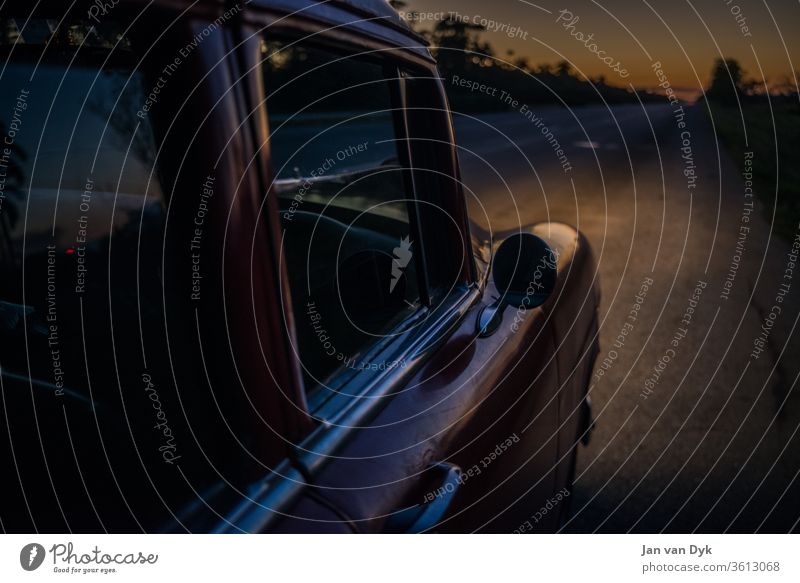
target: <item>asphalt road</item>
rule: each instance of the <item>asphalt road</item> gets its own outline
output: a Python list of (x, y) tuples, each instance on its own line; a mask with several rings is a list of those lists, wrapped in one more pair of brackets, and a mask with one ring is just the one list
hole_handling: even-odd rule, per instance
[[(795, 388), (800, 367), (800, 343), (794, 331), (800, 312), (800, 265), (792, 267), (788, 254), (791, 242), (771, 236), (769, 213), (757, 202), (749, 215), (743, 175), (745, 160), (732, 160), (716, 142), (712, 126), (701, 107), (687, 107), (682, 129), (669, 105), (535, 109), (536, 118), (515, 111), (472, 118), (455, 116), (464, 184), (473, 192), (472, 209), (493, 229), (507, 229), (522, 223), (555, 219), (577, 225), (589, 238), (596, 254), (601, 289), (601, 350), (591, 390), (598, 425), (590, 445), (579, 452), (571, 519), (564, 529), (571, 532), (797, 532), (800, 515), (800, 399)], [(627, 318), (638, 301), (640, 308), (634, 319)], [(756, 152), (752, 164), (768, 153)], [(556, 155), (560, 146), (567, 160)]]

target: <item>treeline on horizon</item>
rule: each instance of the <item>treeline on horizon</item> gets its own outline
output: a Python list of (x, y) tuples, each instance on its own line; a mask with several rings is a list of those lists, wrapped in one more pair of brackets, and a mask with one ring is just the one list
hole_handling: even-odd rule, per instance
[[(430, 30), (416, 30), (431, 43), (431, 50), (437, 60), (453, 109), (460, 111), (503, 111), (509, 108), (507, 103), (497, 97), (454, 85), (453, 78), (463, 79), (505, 92), (520, 102), (529, 104), (560, 103), (572, 106), (605, 102), (609, 104), (664, 101), (665, 95), (646, 89), (637, 89), (635, 93), (629, 88), (608, 84), (604, 75), (588, 79), (578, 74), (566, 59), (555, 63), (531, 64), (528, 57), (517, 55), (511, 50), (500, 56), (492, 45), (482, 38), (483, 26), (448, 16), (436, 22)], [(705, 93), (708, 99), (727, 104), (737, 102), (743, 105), (766, 102), (768, 97), (773, 103), (791, 105), (797, 102), (796, 88), (789, 77), (780, 84), (772, 83), (767, 94), (762, 83), (744, 78), (744, 72), (736, 60), (730, 59), (717, 59), (711, 69), (710, 81)], [(406, 4), (400, 0), (392, 0), (391, 5), (402, 9)]]
[(713, 64), (709, 86), (706, 88), (704, 98), (712, 102), (729, 106), (743, 106), (765, 104), (769, 101), (775, 106), (796, 106), (798, 102), (797, 88), (794, 84), (793, 76), (788, 74), (782, 82), (771, 81), (767, 88), (763, 81), (747, 77), (747, 73), (736, 59), (729, 59), (717, 58)]
[(515, 55), (511, 50), (500, 57), (490, 43), (482, 39), (483, 26), (450, 17), (436, 21), (431, 30), (418, 30), (431, 44), (431, 50), (436, 59), (453, 109), (457, 111), (503, 111), (509, 108), (506, 102), (494, 96), (470, 90), (453, 84), (454, 77), (497, 89), (497, 93), (504, 91), (520, 102), (529, 104), (560, 103), (572, 106), (605, 102), (611, 104), (658, 101), (666, 99), (661, 94), (639, 90), (635, 93), (629, 89), (607, 84), (603, 75), (588, 80), (580, 77), (566, 59), (553, 64), (532, 65), (527, 57)]
[(703, 106), (716, 133), (735, 162), (740, 164), (748, 153), (756, 159), (752, 171), (757, 196), (762, 201), (765, 219), (771, 222), (774, 231), (789, 241), (796, 235), (800, 226), (800, 167), (797, 163), (795, 145), (800, 139), (800, 102), (791, 76), (782, 84), (773, 82), (767, 91), (762, 82), (748, 78), (738, 61), (731, 59), (717, 59), (713, 67), (710, 85), (698, 105)]

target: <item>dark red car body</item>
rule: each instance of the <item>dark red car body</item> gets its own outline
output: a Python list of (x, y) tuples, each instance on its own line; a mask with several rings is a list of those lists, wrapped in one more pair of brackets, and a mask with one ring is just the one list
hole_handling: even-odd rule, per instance
[[(570, 491), (578, 443), (589, 432), (586, 393), (597, 349), (597, 275), (588, 242), (570, 226), (546, 222), (490, 236), (470, 223), (458, 169), (458, 151), (441, 81), (405, 86), (401, 108), (418, 198), (445, 210), (453, 226), (439, 229), (434, 220), (421, 219), (422, 249), (430, 278), (442, 277), (452, 284), (444, 292), (423, 297), (418, 315), (425, 321), (375, 348), (384, 360), (402, 361), (404, 366), (349, 375), (325, 398), (307, 396), (293, 340), (296, 325), (282, 247), (282, 231), (273, 184), (265, 87), (258, 65), (262, 35), (309, 39), (340, 51), (377, 53), (387, 63), (421, 77), (437, 78), (436, 65), (423, 39), (408, 28), (386, 2), (370, 0), (316, 2), (255, 0), (218, 21), (237, 4), (202, 1), (193, 5), (163, 0), (154, 3), (127, 1), (104, 9), (156, 51), (143, 58), (141, 70), (152, 87), (164, 63), (149, 63), (155, 54), (176, 54), (214, 21), (218, 23), (190, 52), (165, 85), (149, 115), (158, 145), (158, 169), (168, 207), (158, 263), (163, 278), (153, 296), (169, 336), (157, 351), (170, 357), (162, 375), (156, 365), (124, 367), (135, 358), (121, 339), (125, 329), (83, 328), (110, 352), (86, 354), (86, 375), (56, 396), (53, 378), (39, 379), (32, 366), (2, 355), (32, 342), (27, 306), (41, 283), (27, 279), (39, 261), (29, 241), (24, 254), (3, 264), (3, 287), (22, 281), (0, 299), (20, 309), (20, 322), (5, 330), (1, 352), (3, 409), (0, 454), (5, 473), (0, 518), (6, 531), (388, 532), (471, 532), (554, 531), (567, 510), (568, 501), (532, 520), (558, 493)], [(480, 334), (480, 312), (502, 294), (490, 277), (493, 254), (506, 237), (521, 232), (535, 234), (557, 252), (557, 279), (545, 304), (521, 312), (508, 305), (494, 333)], [(179, 444), (180, 463), (165, 464), (156, 451), (161, 441), (147, 442), (152, 423), (135, 420), (152, 412), (137, 401), (150, 381)], [(198, 198), (211, 167), (214, 177), (203, 229), (203, 299), (191, 304), (191, 259), (185, 243), (193, 234)], [(115, 286), (146, 285), (141, 273), (121, 282), (116, 270), (133, 267), (147, 248), (120, 262), (104, 246), (109, 273), (89, 272), (109, 290), (107, 314), (118, 323), (125, 307), (112, 304)], [(35, 10), (61, 18), (66, 9), (47, 2)], [(30, 14), (30, 6), (14, 3), (1, 9), (9, 15)], [(87, 2), (69, 13), (83, 20), (93, 4)], [(113, 221), (97, 210), (93, 222)], [(428, 183), (424, 171), (444, 177)], [(73, 357), (64, 368), (84, 366)], [(92, 369), (114, 361), (114, 370)], [(176, 329), (194, 340), (175, 339)]]

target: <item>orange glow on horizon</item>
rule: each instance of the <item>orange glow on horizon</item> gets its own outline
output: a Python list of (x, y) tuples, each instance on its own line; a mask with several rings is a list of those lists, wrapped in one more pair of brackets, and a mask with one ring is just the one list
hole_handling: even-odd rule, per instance
[[(578, 75), (593, 79), (601, 77), (610, 85), (655, 89), (658, 83), (651, 66), (657, 61), (668, 75), (671, 86), (687, 100), (694, 100), (708, 84), (715, 59), (720, 57), (737, 59), (743, 68), (747, 79), (757, 81), (761, 91), (794, 88), (797, 81), (792, 71), (800, 70), (800, 14), (796, 1), (769, 2), (767, 6), (740, 0), (695, 3), (654, 0), (639, 3), (610, 0), (597, 2), (578, 0), (565, 4), (546, 0), (534, 3), (518, 0), (506, 0), (488, 5), (478, 0), (406, 0), (405, 14), (416, 11), (426, 16), (414, 25), (418, 29), (430, 29), (432, 15), (453, 12), (464, 21), (489, 24), (481, 37), (494, 48), (496, 57), (508, 61), (526, 57), (529, 65), (554, 64), (562, 60), (569, 61)], [(598, 51), (626, 71), (628, 75), (622, 76), (597, 56)]]

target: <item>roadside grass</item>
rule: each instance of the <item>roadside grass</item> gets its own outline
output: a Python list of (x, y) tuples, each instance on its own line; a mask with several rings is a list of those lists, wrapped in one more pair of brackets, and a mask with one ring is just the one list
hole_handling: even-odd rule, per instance
[[(765, 217), (768, 222), (772, 220), (773, 208), (775, 213), (774, 232), (786, 239), (792, 239), (800, 222), (800, 106), (797, 101), (787, 98), (773, 98), (772, 110), (764, 97), (743, 99), (741, 114), (737, 106), (710, 101), (710, 108), (718, 137), (741, 169), (743, 167), (744, 151), (753, 151), (753, 178), (757, 196), (762, 203)], [(743, 117), (746, 128), (747, 142), (742, 122)]]

